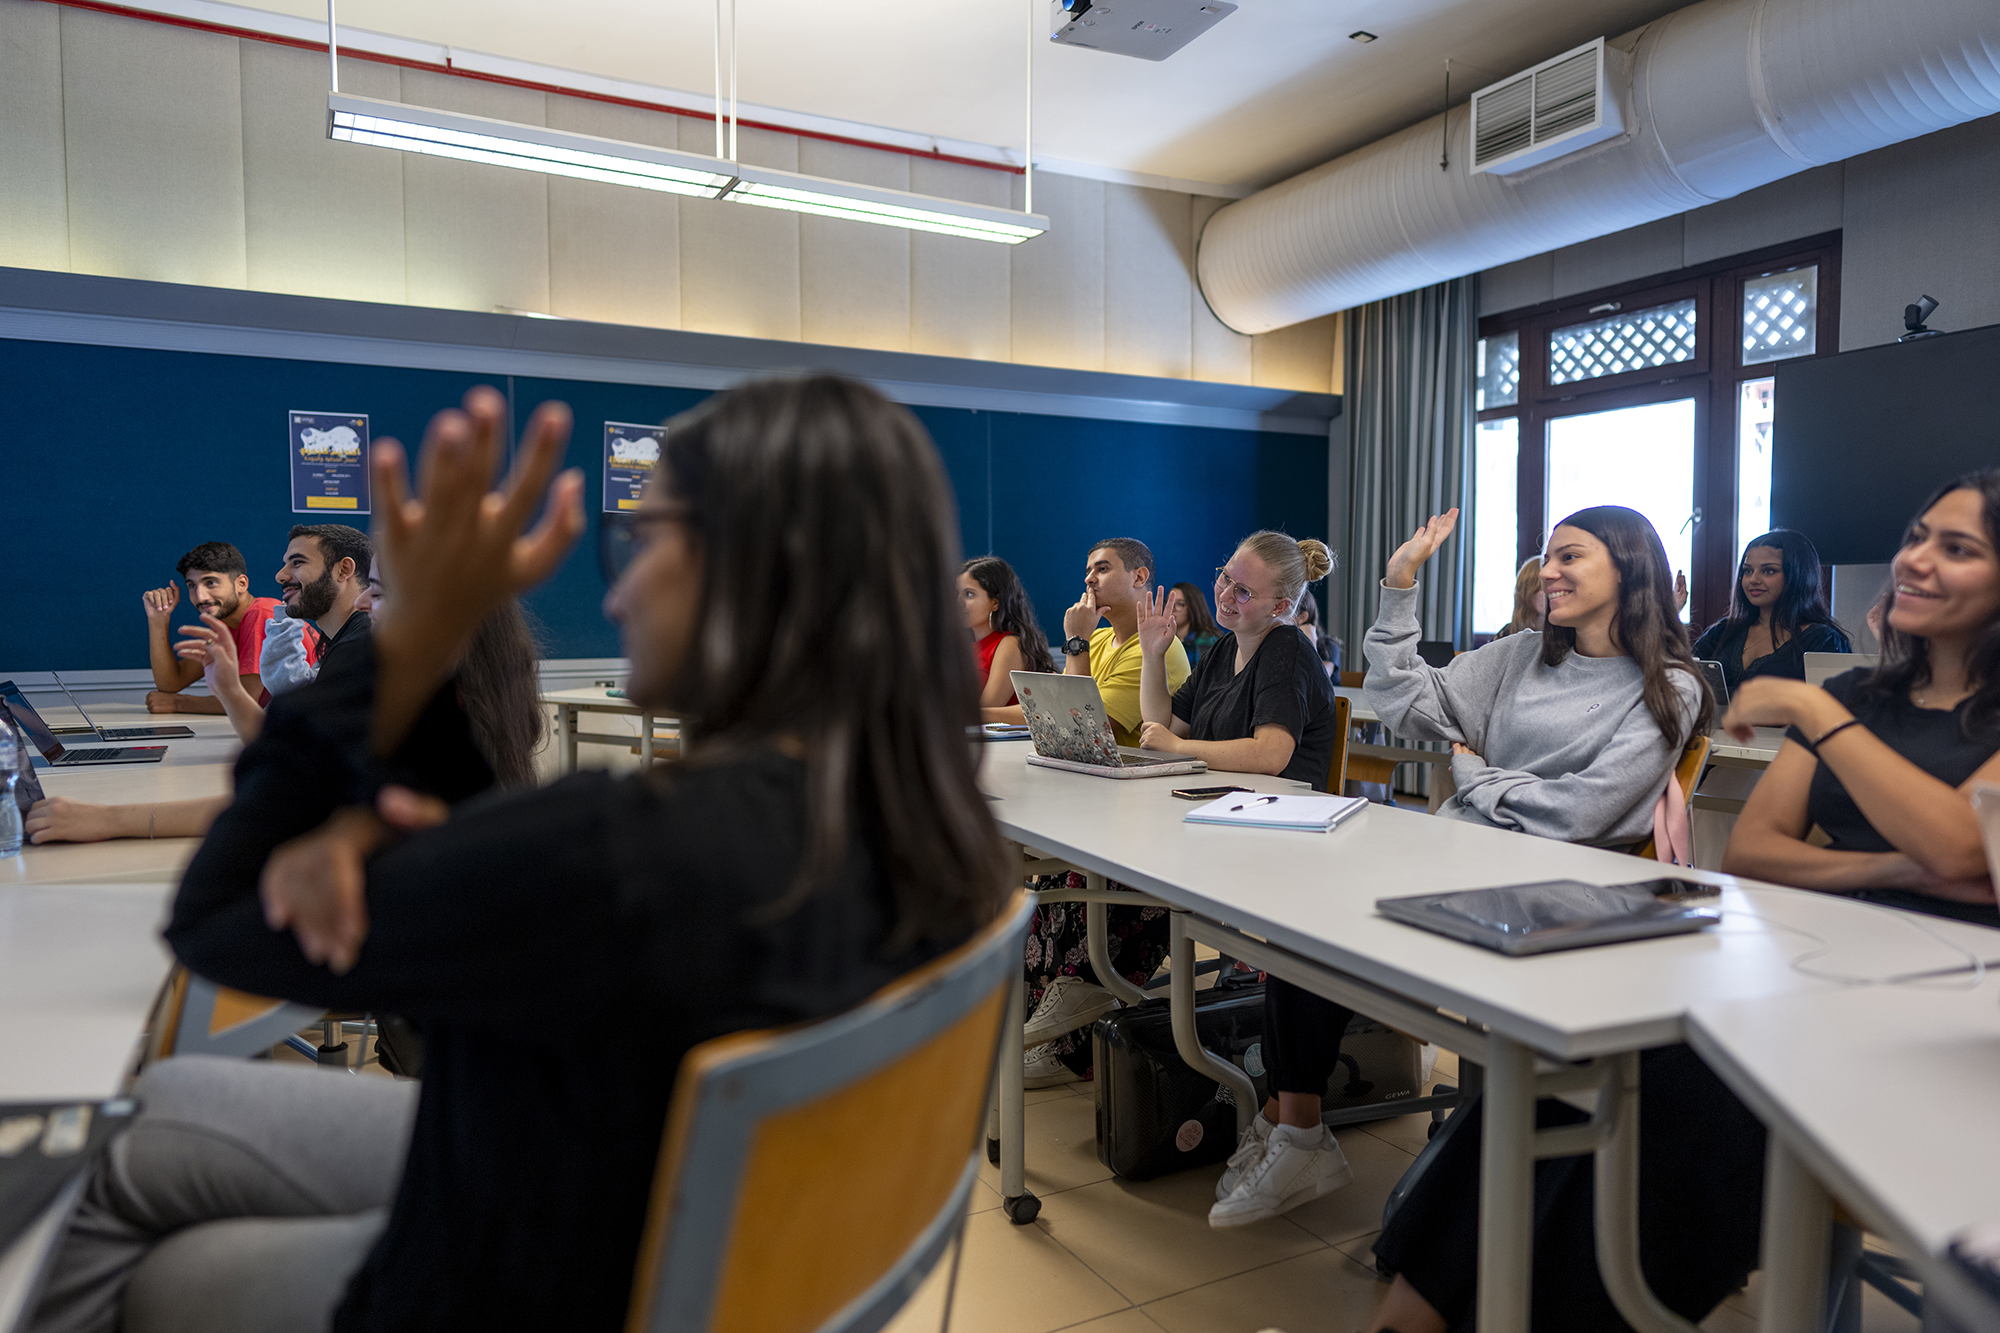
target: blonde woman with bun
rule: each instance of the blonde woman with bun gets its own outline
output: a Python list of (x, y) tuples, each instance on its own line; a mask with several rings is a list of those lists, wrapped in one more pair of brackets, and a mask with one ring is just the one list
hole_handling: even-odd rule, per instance
[[(1323, 791), (1336, 742), (1335, 694), (1312, 641), (1294, 628), (1294, 617), (1308, 585), (1328, 575), (1333, 557), (1321, 542), (1263, 530), (1246, 538), (1216, 575), (1215, 598), (1220, 636), (1179, 690), (1168, 696), (1165, 654), (1175, 626), (1164, 596), (1156, 594), (1140, 612), (1142, 747), (1200, 757), (1214, 770), (1289, 777)], [(1334, 1137), (1321, 1122), (1322, 1101), (1351, 1011), (1271, 977), (1266, 983), (1264, 1049), (1271, 1096), (1242, 1138), (1220, 1182), (1209, 1222), (1216, 1227), (1236, 1227), (1273, 1217), (1352, 1182), (1352, 1171)]]

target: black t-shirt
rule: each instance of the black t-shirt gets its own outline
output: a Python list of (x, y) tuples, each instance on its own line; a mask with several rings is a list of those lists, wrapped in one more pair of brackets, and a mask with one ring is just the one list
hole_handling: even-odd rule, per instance
[[(1922, 709), (1905, 697), (1887, 698), (1862, 692), (1860, 686), (1870, 672), (1865, 668), (1842, 673), (1823, 686), (1890, 748), (1948, 786), (1959, 787), (2000, 748), (2000, 729), (1986, 728), (1969, 738), (1961, 726), (1967, 702), (1951, 710)], [(1820, 763), (1815, 770), (1808, 794), (1808, 818), (1826, 832), (1833, 850), (1880, 853), (1899, 850), (1872, 826), (1827, 763)], [(1810, 748), (1809, 742), (1796, 728), (1788, 729), (1788, 738)]]
[(333, 671), (333, 680), (338, 680), (346, 673), (366, 670), (372, 672), (372, 655), (368, 655), (368, 664), (365, 668), (360, 660), (364, 655), (354, 651), (358, 646), (372, 637), (371, 617), (367, 611), (352, 611), (337, 633), (330, 638), (321, 636), (317, 665), (317, 679), (327, 679), (329, 670)]
[(1283, 726), (1296, 740), (1293, 757), (1279, 776), (1310, 783), (1314, 790), (1324, 790), (1328, 768), (1337, 739), (1334, 720), (1336, 695), (1312, 644), (1304, 634), (1281, 625), (1271, 629), (1241, 673), (1235, 670), (1237, 651), (1233, 633), (1226, 633), (1207, 649), (1172, 701), (1173, 715), (1189, 724), (1191, 740), (1224, 741), (1252, 738), (1258, 726), (1269, 723)]
[(1732, 692), (1745, 680), (1757, 676), (1774, 676), (1805, 680), (1803, 654), (1808, 653), (1850, 653), (1852, 649), (1849, 639), (1836, 625), (1820, 623), (1807, 626), (1773, 652), (1755, 659), (1746, 667), (1742, 660), (1746, 637), (1754, 622), (1723, 619), (1710, 626), (1695, 643), (1694, 654), (1699, 659), (1716, 661), (1721, 664), (1726, 684)]

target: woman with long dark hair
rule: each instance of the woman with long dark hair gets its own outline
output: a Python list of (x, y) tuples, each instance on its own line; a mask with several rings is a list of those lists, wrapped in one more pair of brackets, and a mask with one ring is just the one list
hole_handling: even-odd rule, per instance
[[(1752, 726), (1786, 726), (1788, 740), (1752, 792), (1732, 832), (1723, 869), (1800, 887), (1849, 893), (1885, 904), (2000, 926), (2000, 913), (1971, 793), (1979, 783), (2000, 783), (2000, 469), (1963, 476), (1937, 491), (1912, 521), (1892, 565), (1878, 666), (1846, 672), (1818, 688), (1774, 677), (1746, 681), (1723, 721), (1734, 733), (1747, 736)], [(1806, 835), (1817, 825), (1832, 841), (1816, 846)]]
[(951, 498), (937, 452), (913, 417), (858, 382), (814, 376), (742, 385), (675, 419), (646, 495), (604, 546), (633, 702), (682, 716), (689, 744), (684, 762), (622, 777), (585, 772), (532, 792), (484, 797), (413, 833), (423, 801), (383, 777), (424, 788), (440, 746), (471, 744), (462, 713), (441, 689), (478, 624), (500, 603), (550, 576), (584, 527), (580, 473), (549, 483), (568, 441), (569, 411), (547, 403), (531, 419), (510, 481), (489, 492), (505, 444), (506, 400), (485, 387), (433, 421), (413, 502), (399, 446), (383, 441), (372, 452), (376, 521), (393, 594), (363, 661), (303, 710), (281, 695), (238, 769), (238, 792), (184, 878), (166, 936), (185, 964), (221, 984), (334, 1009), (392, 1010), (422, 1021), (430, 1048), (422, 1084), (347, 1078), (253, 1062), (176, 1059), (152, 1065), (133, 1090), (144, 1108), (92, 1183), (56, 1264), (40, 1314), (43, 1329), (186, 1326), (233, 1329), (622, 1328), (669, 1102), (684, 1052), (717, 1034), (811, 1020), (849, 1007), (987, 923), (1008, 891), (1009, 864), (964, 739), (978, 711), (952, 582), (960, 560)]
[(1821, 565), (1817, 551), (1802, 533), (1780, 528), (1753, 538), (1745, 548), (1732, 594), (1729, 614), (1709, 627), (1696, 642), (1694, 652), (1697, 659), (1720, 662), (1727, 687), (1733, 693), (1745, 679), (1766, 675), (1805, 679), (1803, 655), (1808, 652), (1851, 653), (1850, 639), (1832, 616), (1821, 589)]
[(1018, 717), (993, 711), (1019, 706), (1011, 681), (1012, 670), (1051, 673), (1059, 671), (1020, 579), (1007, 561), (991, 555), (966, 560), (956, 581), (966, 626), (973, 638), (981, 688), (980, 704), (985, 721), (1020, 721)]
[(1189, 581), (1173, 584), (1168, 594), (1168, 609), (1174, 620), (1175, 636), (1181, 641), (1191, 668), (1197, 664), (1201, 653), (1217, 641), (1221, 632), (1211, 616), (1204, 591)]
[(1458, 511), (1432, 518), (1389, 558), (1379, 615), (1365, 642), (1367, 699), (1395, 734), (1452, 743), (1456, 791), (1438, 813), (1562, 840), (1617, 846), (1635, 844), (1654, 834), (1654, 811), (1687, 739), (1706, 728), (1712, 705), (1677, 618), (1672, 572), (1657, 534), (1644, 516), (1620, 506), (1599, 506), (1567, 516), (1552, 531), (1539, 573), (1548, 606), (1543, 633), (1500, 638), (1437, 669), (1418, 658), (1415, 573), (1454, 529)]

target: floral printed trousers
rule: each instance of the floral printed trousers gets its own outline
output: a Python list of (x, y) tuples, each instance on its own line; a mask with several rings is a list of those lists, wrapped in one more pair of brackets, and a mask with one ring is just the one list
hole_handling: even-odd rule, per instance
[[(1025, 957), (1027, 993), (1026, 1012), (1032, 1015), (1050, 981), (1058, 975), (1076, 976), (1092, 984), (1100, 984), (1088, 955), (1086, 902), (1065, 902), (1038, 906), (1028, 935)], [(1106, 944), (1109, 961), (1122, 977), (1135, 986), (1144, 986), (1168, 955), (1170, 921), (1164, 907), (1112, 907), (1107, 912)], [(1089, 1027), (1054, 1038), (1051, 1051), (1085, 1079), (1092, 1076), (1092, 1045)], [(1072, 871), (1063, 876), (1035, 876), (1034, 885), (1039, 889), (1085, 887), (1083, 873)]]

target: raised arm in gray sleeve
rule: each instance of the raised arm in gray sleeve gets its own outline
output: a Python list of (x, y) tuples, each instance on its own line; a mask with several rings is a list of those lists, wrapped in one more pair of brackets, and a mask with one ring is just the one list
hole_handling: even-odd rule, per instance
[[(1590, 842), (1645, 835), (1651, 828), (1651, 811), (1667, 775), (1679, 759), (1679, 750), (1670, 748), (1642, 698), (1634, 704), (1609, 741), (1586, 768), (1547, 779), (1525, 771), (1488, 767), (1476, 756), (1454, 756), (1452, 767), (1459, 801), (1496, 826), (1563, 841)], [(1697, 715), (1700, 684), (1682, 671), (1670, 673), (1680, 693), (1684, 726)]]
[(1363, 647), (1368, 668), (1363, 687), (1368, 702), (1394, 734), (1414, 739), (1478, 745), (1510, 659), (1506, 639), (1479, 651), (1459, 654), (1445, 668), (1430, 667), (1416, 653), (1421, 631), (1416, 615), (1417, 586), (1402, 590), (1381, 585), (1378, 616), (1366, 634)]

